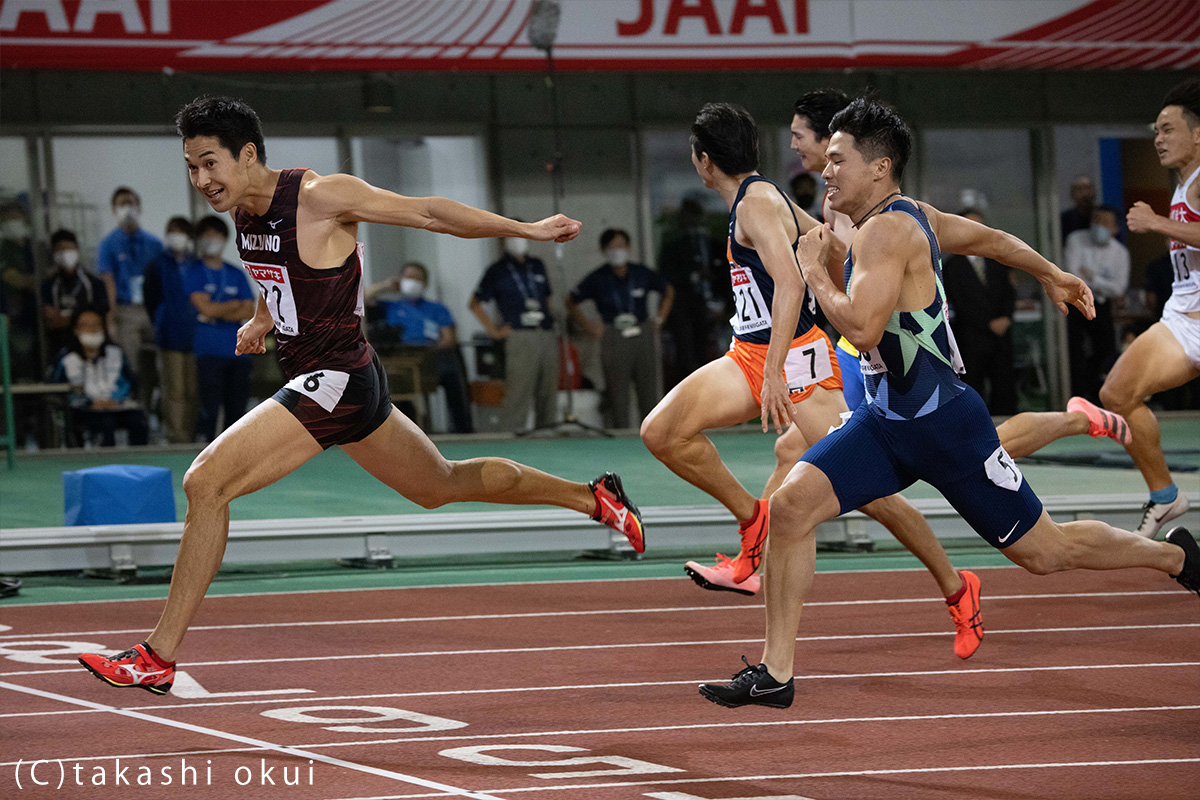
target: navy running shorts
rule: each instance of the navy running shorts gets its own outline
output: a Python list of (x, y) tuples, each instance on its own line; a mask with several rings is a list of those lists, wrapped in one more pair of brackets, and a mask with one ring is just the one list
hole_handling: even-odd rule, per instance
[(829, 479), (840, 503), (840, 514), (856, 509), (874, 500), (900, 491), (921, 479), (937, 489), (973, 529), (993, 547), (1004, 548), (1019, 540), (1039, 519), (1043, 506), (1014, 462), (1002, 448), (986, 406), (975, 391), (969, 388), (930, 414), (911, 420), (882, 418), (867, 402), (859, 406), (844, 425), (817, 442), (801, 458), (821, 470)]
[(376, 353), (372, 350), (370, 363), (349, 372), (325, 369), (318, 369), (295, 377), (273, 395), (274, 399), (290, 411), (323, 448), (361, 441), (381, 426), (388, 418), (393, 407), (385, 373)]

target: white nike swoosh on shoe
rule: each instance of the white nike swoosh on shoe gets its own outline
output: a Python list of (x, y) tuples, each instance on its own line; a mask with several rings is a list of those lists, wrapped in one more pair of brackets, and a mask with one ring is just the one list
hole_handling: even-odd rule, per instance
[(757, 686), (751, 686), (750, 693), (749, 691), (750, 696), (755, 697), (769, 694), (781, 691), (788, 688), (786, 684), (772, 689), (763, 690), (759, 690)]
[(1010, 530), (1005, 536), (998, 539), (998, 543), (1003, 543), (1007, 541), (1007, 540), (1015, 530), (1015, 529), (1019, 524), (1019, 520)]

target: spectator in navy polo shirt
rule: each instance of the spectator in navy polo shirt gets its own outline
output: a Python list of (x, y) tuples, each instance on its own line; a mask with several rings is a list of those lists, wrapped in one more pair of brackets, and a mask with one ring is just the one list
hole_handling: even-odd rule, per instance
[(401, 329), (401, 341), (404, 345), (434, 348), (439, 384), (445, 389), (453, 433), (472, 433), (473, 427), (465, 375), (457, 340), (455, 320), (446, 305), (424, 298), (430, 282), (429, 270), (422, 263), (411, 261), (402, 266), (399, 276), (373, 285), (365, 292), (367, 305), (378, 305), (383, 309), (385, 324)]
[[(600, 247), (606, 263), (589, 274), (569, 293), (566, 303), (569, 314), (583, 328), (601, 340), (601, 360), (604, 371), (606, 408), (609, 426), (617, 428), (637, 427), (662, 397), (658, 333), (670, 312), (674, 297), (674, 290), (661, 274), (641, 264), (629, 262), (631, 238), (625, 230), (608, 229), (600, 236)], [(579, 304), (587, 300), (593, 302), (604, 324), (598, 324), (583, 314)], [(636, 420), (629, 419), (631, 385), (636, 393), (639, 414)], [(660, 296), (656, 312), (652, 317), (647, 303), (650, 293)]]
[(48, 341), (48, 353), (52, 359), (57, 360), (60, 351), (74, 343), (74, 335), (71, 327), (72, 321), (79, 311), (88, 308), (98, 311), (102, 316), (109, 311), (106, 290), (99, 278), (88, 273), (82, 266), (78, 241), (74, 232), (66, 229), (58, 229), (51, 237), (51, 256), (56, 269), (41, 285), (43, 315)]
[(224, 428), (228, 428), (243, 415), (249, 398), (251, 355), (235, 355), (238, 327), (254, 315), (256, 297), (244, 272), (221, 258), (230, 233), (227, 224), (218, 216), (206, 216), (197, 222), (195, 229), (197, 248), (202, 263), (194, 265), (186, 276), (185, 287), (198, 313), (193, 343), (198, 377), (200, 404), (198, 434), (204, 441), (211, 441), (216, 437), (218, 411), (224, 409)]
[(195, 357), (192, 351), (197, 317), (197, 311), (185, 286), (188, 272), (201, 264), (194, 254), (192, 224), (186, 217), (176, 216), (167, 221), (165, 238), (166, 250), (146, 268), (144, 288), (144, 302), (153, 324), (156, 344), (159, 350), (162, 393), (162, 412), (168, 443), (187, 443), (195, 440), (198, 409), (198, 390)]
[[(158, 238), (139, 227), (141, 204), (139, 195), (129, 187), (119, 187), (113, 192), (111, 204), (117, 227), (100, 241), (97, 256), (97, 271), (105, 284), (111, 309), (110, 320), (114, 340), (124, 351), (138, 372), (148, 371), (142, 356), (142, 345), (153, 341), (153, 327), (143, 304), (143, 281), (146, 267), (162, 253), (163, 245)], [(146, 375), (141, 375), (141, 391), (143, 403), (147, 403), (150, 384)]]
[[(468, 306), (492, 338), (504, 341), (506, 371), (505, 396), (501, 414), (501, 429), (514, 432), (526, 429), (530, 401), (534, 406), (536, 428), (550, 427), (555, 423), (559, 365), (558, 343), (548, 302), (551, 291), (544, 262), (528, 256), (528, 241), (523, 239), (504, 239), (502, 258), (488, 267)], [(499, 323), (482, 306), (493, 300), (500, 318)]]

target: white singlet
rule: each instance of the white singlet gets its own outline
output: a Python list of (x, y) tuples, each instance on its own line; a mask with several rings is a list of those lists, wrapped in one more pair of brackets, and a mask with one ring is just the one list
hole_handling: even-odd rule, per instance
[[(1184, 313), (1200, 312), (1200, 248), (1190, 246), (1172, 239), (1170, 243), (1170, 257), (1173, 274), (1172, 294), (1168, 302), (1173, 311)], [(1190, 223), (1200, 223), (1200, 211), (1192, 207), (1187, 198), (1188, 190), (1200, 175), (1200, 167), (1177, 187), (1174, 193), (1170, 210), (1170, 218), (1175, 221)]]

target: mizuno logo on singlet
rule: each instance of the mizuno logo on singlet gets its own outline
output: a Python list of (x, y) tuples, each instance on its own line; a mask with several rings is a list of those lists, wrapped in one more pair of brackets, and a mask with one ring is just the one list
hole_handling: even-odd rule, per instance
[(278, 234), (251, 234), (241, 233), (241, 249), (244, 251), (263, 251), (280, 252), (281, 238)]

